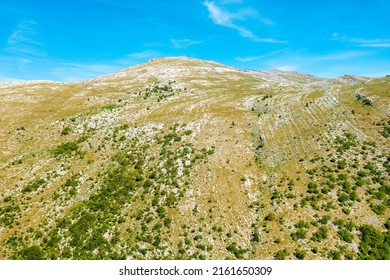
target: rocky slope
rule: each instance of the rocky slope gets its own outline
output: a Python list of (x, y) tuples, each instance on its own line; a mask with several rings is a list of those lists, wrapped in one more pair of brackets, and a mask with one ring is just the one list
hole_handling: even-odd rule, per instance
[(213, 62), (183, 58), (161, 58), (109, 75), (78, 83), (58, 83), (43, 81), (0, 84), (0, 144), (0, 259), (224, 259), (228, 258), (265, 259), (322, 259), (389, 258), (390, 176), (390, 78), (373, 79), (349, 76), (332, 79), (325, 79), (297, 73), (274, 71), (242, 71)]

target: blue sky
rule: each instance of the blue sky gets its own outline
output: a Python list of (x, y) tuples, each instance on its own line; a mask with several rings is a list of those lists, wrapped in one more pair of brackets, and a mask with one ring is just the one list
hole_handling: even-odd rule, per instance
[(174, 0), (170, 1), (154, 0), (71, 0), (64, 1), (34, 0), (0, 0), (0, 81), (31, 79), (63, 81), (76, 81), (110, 73), (144, 62), (155, 57), (182, 56), (211, 60), (242, 69), (268, 70), (273, 69), (302, 72), (325, 77), (334, 77), (346, 74), (351, 74), (375, 77), (390, 74), (390, 0), (334, 0), (320, 1), (298, 0)]

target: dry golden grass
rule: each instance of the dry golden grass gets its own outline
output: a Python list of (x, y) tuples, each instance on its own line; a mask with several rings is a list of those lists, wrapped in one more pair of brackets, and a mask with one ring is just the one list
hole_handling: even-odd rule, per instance
[[(340, 243), (335, 226), (331, 223), (328, 241), (322, 243), (310, 242), (310, 236), (318, 229), (314, 224), (308, 229), (306, 239), (293, 241), (291, 237), (295, 224), (301, 220), (314, 222), (329, 212), (308, 207), (294, 207), (306, 194), (308, 183), (312, 181), (307, 171), (320, 165), (309, 161), (316, 156), (328, 159), (336, 137), (350, 131), (357, 136), (359, 142), (373, 141), (377, 143), (376, 154), (389, 155), (389, 139), (381, 136), (375, 123), (389, 119), (389, 78), (370, 80), (351, 86), (339, 81), (323, 80), (278, 73), (285, 79), (283, 83), (266, 80), (251, 73), (228, 68), (213, 62), (169, 58), (149, 62), (108, 76), (73, 84), (48, 83), (17, 85), (0, 88), (1, 110), (0, 143), (2, 150), (0, 157), (0, 205), (6, 206), (5, 198), (11, 196), (20, 203), (21, 213), (10, 226), (0, 226), (0, 258), (10, 258), (15, 251), (4, 243), (13, 235), (26, 236), (29, 228), (35, 229), (49, 227), (96, 192), (100, 173), (110, 165), (111, 157), (121, 149), (111, 139), (115, 127), (126, 124), (134, 131), (145, 131), (141, 141), (154, 143), (156, 135), (163, 135), (166, 129), (176, 123), (186, 125), (192, 132), (188, 139), (195, 149), (214, 149), (204, 161), (193, 166), (187, 179), (191, 185), (176, 207), (168, 208), (168, 215), (172, 220), (172, 226), (165, 236), (169, 253), (166, 257), (175, 257), (176, 244), (183, 239), (183, 234), (192, 229), (191, 236), (200, 233), (214, 249), (204, 252), (206, 258), (220, 259), (236, 257), (225, 248), (233, 242), (248, 250), (242, 257), (256, 259), (272, 259), (278, 250), (287, 249), (290, 258), (295, 258), (293, 252), (299, 249), (307, 252), (306, 258), (314, 259), (329, 258), (329, 252), (337, 249)], [(372, 224), (383, 230), (383, 225), (389, 217), (389, 209), (382, 215), (377, 215), (370, 210), (369, 202), (363, 200), (351, 206), (352, 214), (344, 214), (337, 204), (332, 218), (348, 219), (357, 224)], [(53, 196), (72, 175), (81, 173), (82, 177), (77, 195), (59, 207)], [(62, 143), (78, 140), (85, 133), (91, 138), (79, 145), (84, 154), (80, 157), (53, 158), (51, 150)], [(165, 86), (170, 80), (176, 93), (159, 102), (156, 97), (144, 98), (135, 94), (158, 82)], [(136, 202), (122, 210), (126, 218), (120, 227), (121, 239), (128, 234), (127, 226), (136, 226), (131, 216), (143, 207), (142, 202)], [(20, 191), (28, 182), (41, 177), (47, 178), (48, 186), (26, 196)], [(355, 97), (359, 90), (374, 101), (374, 106), (364, 106)], [(353, 252), (359, 244), (356, 236), (353, 243), (345, 245)], [(276, 190), (283, 195), (278, 203), (272, 197)], [(260, 242), (251, 240), (254, 231), (260, 233)], [(263, 220), (271, 212), (276, 216), (272, 221)], [(159, 151), (151, 147), (150, 155), (157, 155)], [(319, 253), (311, 253), (313, 245), (319, 248)], [(155, 133), (150, 133), (150, 126), (158, 127)], [(293, 182), (292, 190), (288, 191), (288, 180)], [(60, 133), (67, 127), (71, 128), (69, 133)], [(359, 195), (365, 198), (365, 191), (360, 191)], [(264, 146), (258, 148), (260, 138)], [(293, 194), (292, 198), (286, 198), (287, 193)]]

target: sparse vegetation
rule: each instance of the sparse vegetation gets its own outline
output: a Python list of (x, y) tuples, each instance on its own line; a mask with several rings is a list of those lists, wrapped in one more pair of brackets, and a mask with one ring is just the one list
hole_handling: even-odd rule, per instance
[[(390, 176), (389, 131), (390, 123), (386, 111), (389, 104), (388, 83), (380, 79), (358, 81), (352, 86), (346, 81), (309, 77), (296, 81), (297, 75), (279, 77), (283, 82), (268, 81), (266, 73), (263, 80), (248, 72), (231, 69), (206, 72), (217, 65), (210, 62), (180, 61), (181, 67), (190, 66), (188, 71), (175, 72), (175, 81), (166, 79), (176, 66), (162, 67), (158, 59), (134, 70), (130, 68), (120, 74), (81, 83), (45, 85), (10, 87), (4, 95), (15, 92), (35, 102), (13, 103), (4, 99), (2, 120), (3, 130), (0, 176), (0, 259), (276, 259), (389, 259)], [(15, 110), (21, 112), (20, 119), (12, 117)]]

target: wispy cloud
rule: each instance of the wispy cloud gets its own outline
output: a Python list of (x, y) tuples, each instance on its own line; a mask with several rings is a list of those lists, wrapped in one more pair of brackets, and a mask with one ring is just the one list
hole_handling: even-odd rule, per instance
[(379, 39), (375, 40), (356, 40), (356, 44), (357, 42), (360, 46), (365, 47), (383, 48), (389, 48), (390, 46), (390, 39)]
[(121, 58), (113, 60), (113, 64), (120, 65), (118, 66), (126, 67), (145, 62), (147, 60), (160, 56), (161, 54), (157, 51), (151, 49), (149, 50), (145, 50), (140, 52), (136, 52), (128, 54)]
[(41, 50), (42, 44), (36, 38), (38, 34), (37, 29), (37, 25), (38, 25), (36, 21), (31, 20), (29, 21), (25, 21), (17, 25), (16, 27), (7, 39), (7, 44), (4, 50), (5, 52), (14, 56), (14, 57), (21, 58), (21, 62), (29, 62), (33, 58), (35, 59), (44, 55), (45, 53)]
[[(335, 63), (346, 63), (370, 55), (370, 52), (362, 51), (342, 51), (340, 52), (326, 53), (314, 55), (305, 53), (304, 52), (292, 53), (280, 54), (271, 58), (266, 62), (273, 68), (280, 70), (290, 68), (291, 65), (294, 65), (294, 71), (298, 69), (303, 68), (311, 67), (315, 65), (323, 65), (327, 64), (332, 65)], [(292, 71), (290, 70), (284, 70), (287, 71)]]
[(306, 49), (304, 49), (293, 51), (288, 49), (262, 60), (258, 63), (260, 68), (267, 69), (276, 69), (284, 71), (296, 71), (329, 78), (346, 74), (350, 74), (368, 76), (380, 76), (375, 73), (377, 72), (385, 72), (388, 67), (385, 62), (372, 59), (373, 55), (375, 52), (371, 50), (349, 51), (338, 51), (322, 53), (308, 53)]
[(192, 45), (202, 44), (204, 42), (202, 41), (196, 41), (188, 39), (179, 39), (181, 40), (175, 39), (171, 39), (170, 41), (173, 45), (174, 48), (184, 48), (188, 47)]
[(228, 4), (235, 3), (233, 4), (241, 3), (244, 1), (242, 0), (221, 0), (221, 3), (224, 4)]
[(292, 65), (279, 65), (281, 66), (276, 66), (275, 68), (276, 70), (285, 71), (290, 71), (288, 72), (294, 71), (298, 68), (297, 67)]
[[(241, 36), (252, 40), (257, 42), (276, 43), (286, 43), (288, 42), (270, 38), (263, 38), (259, 37), (246, 27), (236, 23), (236, 21), (240, 20), (244, 20), (249, 17), (258, 17), (257, 11), (249, 8), (243, 9), (233, 13), (219, 6), (213, 1), (205, 1), (203, 4), (208, 8), (209, 16), (215, 24), (234, 29), (238, 31)], [(270, 25), (274, 24), (271, 20), (262, 18), (259, 17), (260, 21), (264, 24)]]
[(282, 49), (276, 50), (271, 52), (265, 53), (261, 55), (257, 55), (242, 57), (235, 57), (235, 60), (241, 62), (250, 62), (254, 61), (271, 57), (285, 53), (288, 49), (284, 48)]
[(20, 78), (27, 79), (32, 79), (36, 77), (38, 70), (38, 65), (44, 65), (46, 66), (51, 63), (48, 60), (47, 55), (44, 49), (44, 44), (39, 39), (40, 35), (39, 31), (39, 26), (37, 22), (33, 20), (25, 20), (18, 23), (13, 29), (5, 40), (5, 46), (0, 51), (1, 69), (5, 74), (3, 80), (7, 77), (11, 76), (10, 80), (16, 80), (12, 78), (13, 73), (19, 72)]
[(369, 52), (361, 51), (344, 51), (342, 52), (333, 53), (329, 54), (325, 54), (316, 56), (308, 57), (308, 59), (316, 61), (326, 61), (343, 60), (355, 58), (365, 56), (369, 54)]
[(349, 43), (362, 47), (383, 48), (390, 48), (390, 40), (389, 38), (375, 39), (371, 39), (353, 38), (346, 36), (342, 36), (338, 33), (333, 33), (332, 36), (333, 40)]
[(262, 58), (264, 56), (250, 56), (248, 57), (235, 57), (235, 61), (236, 60), (240, 62), (249, 62), (258, 60)]

